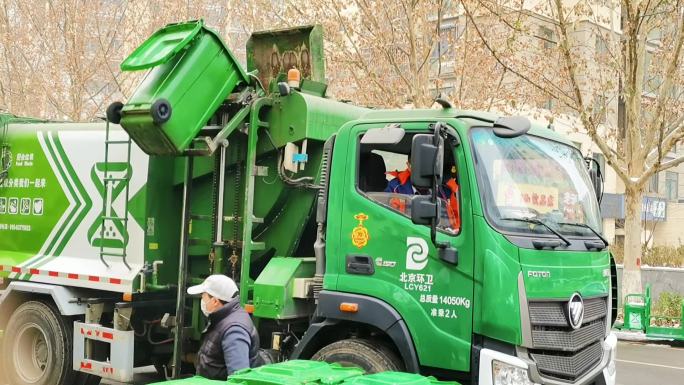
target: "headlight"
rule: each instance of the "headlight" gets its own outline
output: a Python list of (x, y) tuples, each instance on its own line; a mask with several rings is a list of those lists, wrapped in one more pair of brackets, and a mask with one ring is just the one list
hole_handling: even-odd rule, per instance
[(536, 385), (529, 378), (527, 369), (515, 366), (495, 360), (492, 360), (492, 367), (493, 385)]

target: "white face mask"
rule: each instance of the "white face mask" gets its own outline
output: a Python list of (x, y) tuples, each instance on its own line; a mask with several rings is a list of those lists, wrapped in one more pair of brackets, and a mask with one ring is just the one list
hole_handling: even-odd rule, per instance
[(201, 299), (200, 303), (200, 307), (203, 314), (207, 317), (209, 316), (210, 312), (208, 311), (206, 302), (203, 300), (205, 299)]

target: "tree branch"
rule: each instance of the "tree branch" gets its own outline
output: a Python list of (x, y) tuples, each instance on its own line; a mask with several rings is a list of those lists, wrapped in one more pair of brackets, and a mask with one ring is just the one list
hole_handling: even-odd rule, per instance
[(598, 133), (597, 126), (591, 117), (587, 112), (579, 84), (576, 77), (576, 68), (569, 46), (569, 39), (566, 22), (563, 10), (562, 0), (554, 0), (557, 13), (559, 26), (562, 36), (560, 47), (565, 60), (566, 67), (575, 96), (581, 121), (591, 138), (605, 156), (607, 161), (626, 184), (631, 183), (630, 179), (623, 167), (624, 167), (620, 159), (614, 156), (606, 142)]

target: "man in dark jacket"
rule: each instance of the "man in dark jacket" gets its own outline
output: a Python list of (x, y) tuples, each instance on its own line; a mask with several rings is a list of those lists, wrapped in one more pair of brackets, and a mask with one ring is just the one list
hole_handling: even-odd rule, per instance
[(202, 295), (201, 302), (202, 312), (209, 318), (209, 322), (203, 333), (201, 346), (197, 358), (197, 374), (203, 377), (214, 380), (226, 380), (229, 375), (238, 370), (257, 366), (258, 361), (259, 339), (256, 329), (248, 313), (241, 307), (238, 289), (234, 281), (225, 275), (210, 275), (202, 284), (190, 287), (187, 291), (190, 295)]

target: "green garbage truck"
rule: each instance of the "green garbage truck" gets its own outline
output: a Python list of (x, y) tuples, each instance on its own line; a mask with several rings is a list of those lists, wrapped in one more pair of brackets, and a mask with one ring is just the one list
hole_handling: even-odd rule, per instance
[(2, 145), (6, 168), (0, 189), (0, 313), (2, 371), (12, 385), (94, 384), (102, 378), (131, 382), (135, 366), (154, 365), (170, 379), (191, 371), (205, 323), (198, 299), (186, 296), (186, 288), (213, 273), (225, 274), (238, 282), (242, 304), (252, 315), (260, 333), (263, 356), (272, 361), (310, 359), (359, 366), (368, 372), (403, 371), (471, 384), (615, 384), (615, 335), (611, 332), (617, 305), (615, 265), (600, 230), (601, 175), (566, 138), (525, 118), (456, 109), (447, 101), (437, 98), (438, 109), (380, 111), (337, 101), (327, 96), (321, 26), (253, 33), (247, 44), (247, 69), (243, 69), (217, 34), (199, 21), (169, 25), (152, 36), (121, 64), (124, 71), (148, 71), (130, 99), (110, 104), (106, 121), (91, 123), (4, 122)]

